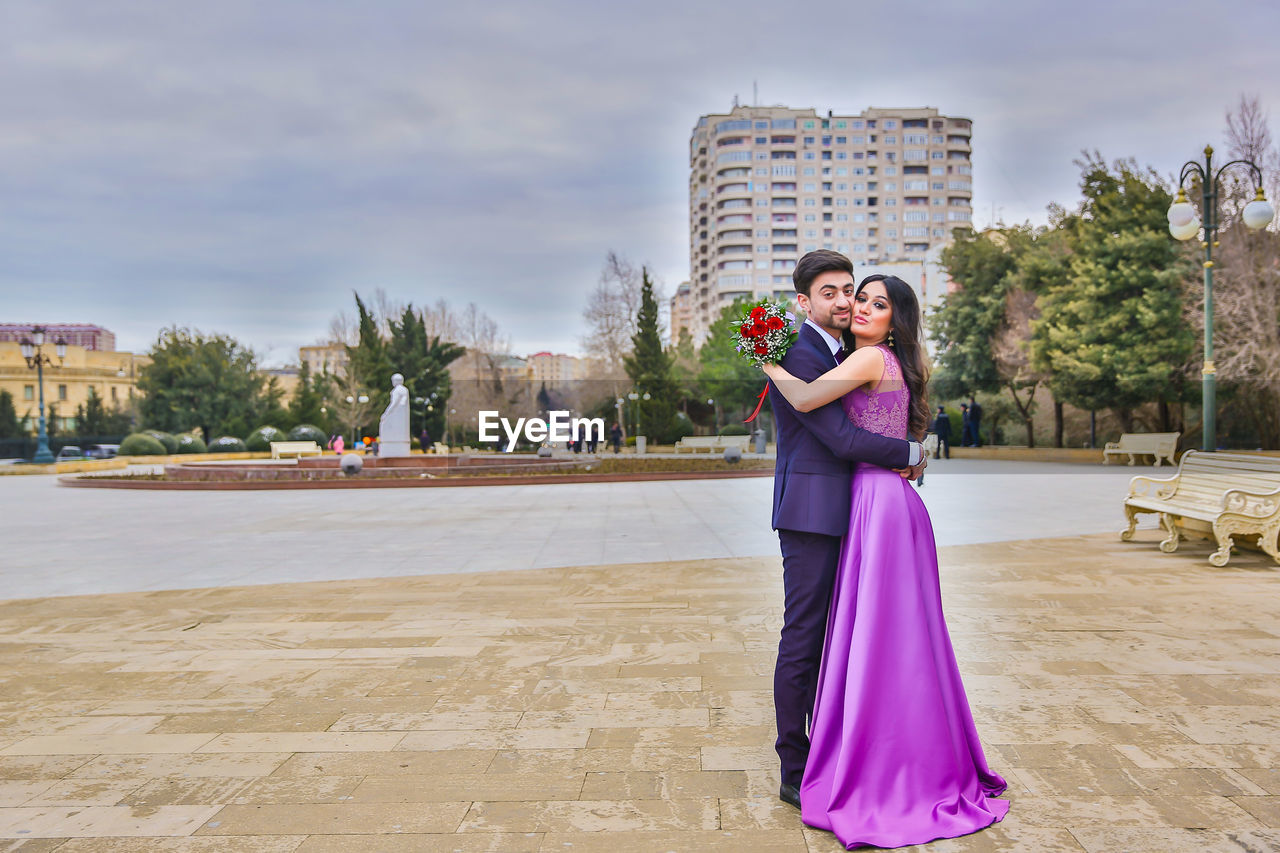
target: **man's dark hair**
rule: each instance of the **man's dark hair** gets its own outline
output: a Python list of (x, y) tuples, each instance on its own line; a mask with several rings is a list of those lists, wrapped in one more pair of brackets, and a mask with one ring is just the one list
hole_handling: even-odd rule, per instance
[(813, 281), (819, 274), (830, 271), (839, 271), (848, 272), (852, 277), (853, 269), (852, 262), (844, 255), (834, 251), (824, 249), (806, 253), (798, 262), (793, 273), (794, 288), (797, 293), (808, 296)]

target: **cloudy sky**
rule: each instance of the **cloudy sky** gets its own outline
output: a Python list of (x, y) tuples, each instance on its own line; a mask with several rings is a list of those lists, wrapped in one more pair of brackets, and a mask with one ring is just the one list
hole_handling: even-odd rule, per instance
[(416, 0), (191, 1), (8, 0), (0, 5), (0, 321), (95, 322), (116, 331), (120, 348), (143, 351), (171, 323), (235, 335), (274, 365), (296, 360), (296, 347), (322, 338), (333, 315), (352, 306), (351, 292), (384, 289), (396, 300), (477, 305), (497, 320), (518, 353), (579, 350), (583, 303), (610, 248), (649, 266), (668, 291), (687, 276), (687, 144), (697, 116), (750, 101), (755, 80), (760, 102), (850, 113), (872, 106), (929, 106), (974, 120), (975, 220), (1042, 221), (1048, 202), (1075, 203), (1080, 149), (1099, 149), (1107, 159), (1132, 156), (1167, 173), (1222, 136), (1224, 110), (1243, 92), (1259, 95), (1280, 133), (1280, 6), (1269, 0), (1230, 4), (1094, 2), (780, 3), (431, 2)]

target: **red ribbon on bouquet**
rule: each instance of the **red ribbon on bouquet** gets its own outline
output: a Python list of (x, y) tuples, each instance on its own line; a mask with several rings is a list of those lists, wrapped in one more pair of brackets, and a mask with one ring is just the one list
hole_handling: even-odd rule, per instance
[(760, 412), (768, 390), (768, 384), (767, 382), (765, 388), (759, 393), (757, 405), (752, 413), (743, 423), (750, 423), (757, 417)]

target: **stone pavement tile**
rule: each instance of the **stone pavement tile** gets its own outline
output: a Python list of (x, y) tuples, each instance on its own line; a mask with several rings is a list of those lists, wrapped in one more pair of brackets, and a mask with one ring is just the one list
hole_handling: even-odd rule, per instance
[(586, 746), (591, 747), (678, 746), (755, 746), (777, 735), (774, 725), (771, 721), (768, 725), (740, 726), (729, 725), (626, 728), (593, 727)]
[(307, 779), (319, 774), (339, 776), (442, 775), (464, 774), (484, 772), (493, 762), (496, 750), (443, 750), (416, 752), (299, 753), (288, 758), (271, 775), (272, 779), (302, 778)]
[(1232, 798), (1232, 802), (1244, 809), (1251, 815), (1258, 819), (1265, 826), (1269, 828), (1280, 828), (1280, 796), (1252, 797), (1237, 796)]
[(46, 837), (151, 836), (189, 836), (219, 810), (217, 806), (164, 806), (153, 809), (136, 810), (125, 806), (94, 806), (90, 807), (30, 807), (0, 808), (0, 838)]
[(400, 773), (392, 776), (366, 776), (347, 799), (357, 803), (428, 803), (456, 801), (462, 796), (477, 800), (497, 802), (503, 801), (560, 800), (579, 799), (583, 788), (583, 773), (516, 774), (512, 773), (475, 773), (421, 776)]
[(325, 731), (339, 719), (342, 714), (334, 712), (290, 715), (261, 712), (231, 712), (176, 714), (165, 718), (151, 729), (153, 733), (236, 732)]
[[(455, 711), (438, 711), (435, 705), (428, 713), (344, 714), (331, 725), (330, 732), (399, 732), (474, 729), (508, 730), (520, 723), (523, 711), (477, 711), (473, 712)], [(531, 726), (535, 728), (548, 728), (545, 726)]]
[(720, 830), (675, 832), (657, 831), (559, 832), (547, 832), (542, 851), (572, 851), (576, 853), (669, 853), (673, 851), (697, 851), (703, 853), (778, 853), (782, 851), (805, 851), (805, 839), (799, 828), (787, 830)]
[(1047, 769), (1014, 769), (1008, 772), (1016, 776), (1030, 794), (1037, 796), (1070, 796), (1103, 795), (1127, 796), (1162, 795), (1188, 796), (1211, 795), (1229, 797), (1255, 793), (1254, 786), (1241, 786), (1248, 781), (1234, 779), (1225, 771), (1200, 768), (1180, 768), (1164, 770), (1074, 767)]
[[(235, 839), (198, 837), (176, 838), (92, 838), (72, 839), (56, 849), (62, 853), (137, 853), (142, 850), (151, 853), (294, 853), (305, 840), (305, 836), (244, 836)], [(27, 853), (24, 846), (21, 853)]]
[(55, 784), (55, 780), (47, 779), (39, 780), (0, 780), (0, 805), (23, 805), (30, 799), (39, 795), (50, 788)]
[(1072, 797), (1019, 796), (1014, 803), (1012, 809), (1017, 809), (1019, 821), (1031, 825), (1050, 827), (1107, 824), (1126, 826), (1174, 826), (1231, 829), (1261, 829), (1267, 826), (1230, 798), (1210, 796), (1081, 796)]
[(363, 777), (325, 776), (300, 778), (281, 778), (249, 779), (230, 777), (200, 777), (174, 776), (152, 779), (133, 790), (120, 801), (122, 805), (139, 806), (214, 804), (337, 803), (348, 801)]
[[(1011, 744), (995, 743), (986, 747), (985, 751), (990, 761), (1016, 767), (1057, 769), (1062, 768), (1075, 768), (1090, 771), (1095, 768), (1106, 768), (1148, 766), (1136, 764), (1120, 748), (1105, 744), (1080, 744), (1076, 745), (1021, 743)], [(1169, 764), (1164, 766), (1172, 767), (1177, 765)]]
[(1188, 705), (1266, 705), (1269, 699), (1274, 699), (1275, 678), (1241, 675), (1178, 675), (1157, 677), (1149, 676), (1127, 676), (1117, 680), (1117, 687), (1142, 705), (1157, 708)]
[(448, 749), (549, 749), (585, 747), (590, 736), (590, 729), (565, 728), (543, 729), (530, 728), (501, 730), (485, 729), (477, 730), (467, 729), (397, 733), (402, 738), (396, 748), (405, 751), (414, 751)]
[(372, 835), (406, 833), (437, 833), (457, 831), (460, 821), (470, 806), (470, 802), (437, 802), (424, 809), (421, 804), (383, 803), (229, 805), (213, 809), (217, 813), (195, 834), (222, 836), (324, 834), (338, 835), (353, 834)]
[(120, 716), (143, 715), (154, 713), (161, 709), (168, 715), (229, 714), (250, 714), (263, 710), (266, 701), (248, 701), (241, 699), (180, 699), (168, 698), (162, 704), (155, 701), (117, 700), (97, 703), (89, 710), (82, 712), (88, 715), (103, 715)]
[(125, 801), (130, 793), (146, 781), (144, 777), (119, 776), (110, 778), (70, 778), (59, 780), (39, 794), (28, 799), (21, 805), (35, 807), (88, 806), (104, 806), (127, 805)]
[(1271, 768), (1280, 765), (1280, 744), (1177, 744), (1144, 746), (1121, 744), (1114, 747), (1132, 765), (1154, 769), (1182, 767), (1233, 768)]
[(707, 830), (719, 828), (717, 800), (708, 798), (670, 801), (655, 800), (546, 801), (536, 802), (477, 802), (472, 805), (458, 830), (463, 833), (483, 831), (520, 832), (629, 832), (663, 830)]
[[(9, 840), (0, 847), (6, 853), (48, 853), (56, 849), (67, 849), (65, 845), (70, 842), (66, 838), (40, 838), (39, 839)], [(132, 849), (137, 850), (139, 846), (135, 845)]]
[(1246, 768), (1234, 771), (1237, 775), (1242, 776), (1257, 785), (1261, 789), (1251, 793), (1262, 794), (1280, 794), (1280, 769), (1275, 768), (1257, 769)]
[(702, 769), (699, 750), (695, 748), (641, 747), (631, 748), (531, 749), (509, 749), (497, 751), (489, 768), (489, 773), (554, 773), (614, 771), (694, 771)]
[(0, 755), (65, 755), (98, 754), (175, 753), (188, 753), (210, 742), (217, 736), (215, 732), (194, 734), (83, 735), (53, 735), (28, 737), (0, 751)]
[(379, 751), (394, 748), (403, 736), (400, 732), (380, 733), (322, 731), (318, 732), (285, 732), (233, 733), (221, 734), (192, 750), (203, 753), (248, 753), (368, 751)]
[(269, 775), (290, 757), (289, 753), (165, 754), (143, 754), (104, 755), (83, 763), (68, 774), (69, 778), (117, 778), (122, 776), (152, 778), (179, 775), (194, 777), (225, 777), (254, 778)]
[(710, 746), (700, 749), (702, 770), (750, 770), (777, 769), (778, 759), (772, 741), (751, 746)]
[(1113, 827), (1101, 828), (1091, 827), (1072, 827), (1072, 833), (1088, 853), (1114, 853), (1120, 849), (1129, 853), (1245, 853), (1280, 850), (1280, 831), (1254, 830), (1230, 830), (1195, 828), (1143, 827)]
[(750, 781), (745, 771), (685, 771), (681, 772), (630, 771), (626, 772), (602, 772), (586, 773), (580, 799), (597, 800), (673, 799), (689, 797), (745, 797), (750, 795)]
[[(311, 835), (296, 849), (296, 853), (538, 853), (543, 849), (544, 833), (440, 833), (436, 834), (417, 834), (366, 836), (346, 835)], [(618, 849), (631, 849), (613, 847), (610, 853), (618, 853)], [(561, 848), (566, 852), (577, 848)]]

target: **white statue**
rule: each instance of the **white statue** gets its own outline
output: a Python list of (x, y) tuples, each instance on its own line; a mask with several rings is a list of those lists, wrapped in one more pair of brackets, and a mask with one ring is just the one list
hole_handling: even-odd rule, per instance
[(397, 373), (392, 376), (392, 387), (389, 404), (381, 416), (379, 434), (379, 447), (378, 452), (380, 457), (395, 457), (408, 456), (410, 452), (409, 417), (409, 392), (405, 386), (402, 374)]

